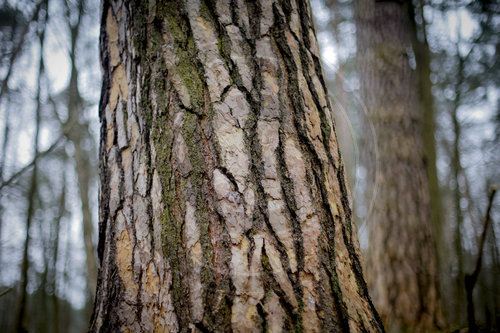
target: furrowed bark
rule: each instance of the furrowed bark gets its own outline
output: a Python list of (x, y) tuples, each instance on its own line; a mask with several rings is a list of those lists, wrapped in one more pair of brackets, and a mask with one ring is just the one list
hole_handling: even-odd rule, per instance
[(356, 236), (351, 227), (351, 211), (342, 164), (333, 127), (332, 111), (328, 99), (308, 3), (301, 1), (205, 1), (142, 2), (138, 1), (102, 1), (101, 50), (104, 78), (100, 107), (101, 131), (100, 162), (101, 166), (100, 215), (98, 255), (101, 265), (91, 331), (97, 331), (279, 331), (383, 331), (382, 327), (368, 295), (361, 269)]
[(370, 234), (367, 254), (367, 273), (370, 292), (388, 330), (396, 332), (408, 331), (421, 332), (435, 330), (439, 315), (438, 292), (436, 282), (437, 268), (432, 228), (427, 176), (424, 161), (424, 147), (422, 135), (422, 118), (417, 97), (417, 87), (413, 71), (410, 66), (408, 54), (411, 44), (406, 4), (394, 1), (379, 2), (373, 1), (356, 1), (356, 15), (358, 54), (362, 98), (367, 107), (368, 115), (364, 121), (375, 129), (376, 141), (371, 145), (378, 150), (378, 173), (373, 186), (377, 186), (377, 196), (373, 198), (373, 209), (368, 225)]

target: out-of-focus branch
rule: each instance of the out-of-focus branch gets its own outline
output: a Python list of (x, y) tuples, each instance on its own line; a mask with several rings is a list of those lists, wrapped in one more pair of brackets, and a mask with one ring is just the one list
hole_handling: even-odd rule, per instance
[(0, 184), (0, 190), (9, 185), (20, 176), (29, 169), (41, 158), (47, 155), (53, 151), (58, 145), (61, 140), (65, 135), (65, 133), (62, 133), (52, 144), (50, 147), (34, 156), (33, 160), (13, 174), (10, 178)]
[(473, 290), (478, 278), (480, 272), (482, 260), (483, 250), (486, 238), (486, 233), (491, 219), (490, 216), (492, 206), (494, 197), (496, 193), (498, 187), (494, 185), (490, 194), (489, 198), (488, 205), (483, 225), (483, 229), (480, 240), (478, 251), (478, 255), (474, 270), (471, 274), (465, 274), (465, 287), (467, 295), (467, 311), (469, 328), (469, 332), (477, 332), (477, 327), (475, 321), (474, 307), (473, 298)]
[(34, 165), (39, 159), (44, 157), (52, 152), (58, 145), (65, 136), (66, 138), (78, 121), (78, 119), (72, 119), (71, 121), (61, 122), (63, 130), (61, 133), (49, 147), (45, 150), (36, 154), (33, 159), (33, 160), (13, 174), (10, 178), (4, 181), (0, 185), (0, 190), (9, 185), (20, 176)]
[(0, 293), (0, 297), (4, 296), (5, 295), (11, 291), (12, 291), (12, 290), (11, 286), (10, 288), (8, 288), (5, 290), (1, 292)]

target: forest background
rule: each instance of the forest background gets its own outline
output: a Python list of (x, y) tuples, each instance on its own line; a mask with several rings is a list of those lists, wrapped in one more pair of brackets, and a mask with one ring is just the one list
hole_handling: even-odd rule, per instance
[[(31, 331), (48, 332), (82, 332), (87, 330), (96, 288), (97, 198), (99, 121), (97, 109), (101, 82), (98, 50), (99, 30), (99, 1), (66, 0), (12, 1), (0, 0), (0, 331), (14, 331), (20, 321)], [(430, 81), (435, 113), (431, 131), (424, 131), (423, 136), (435, 138), (436, 164), (442, 215), (440, 233), (435, 235), (439, 254), (439, 282), (446, 331), (467, 327), (464, 275), (472, 272), (477, 261), (479, 242), (491, 187), (500, 180), (500, 55), (500, 5), (495, 1), (420, 1), (413, 2), (412, 23), (418, 42), (428, 46), (430, 53)], [(377, 164), (376, 149), (369, 154), (362, 153), (368, 142), (376, 142), (379, 135), (375, 130), (364, 131), (362, 124), (370, 108), (361, 97), (357, 60), (356, 21), (352, 1), (312, 0), (312, 5), (322, 57), (335, 114), (336, 128), (351, 188), (361, 249), (366, 251), (370, 241), (369, 226), (373, 203), (377, 196), (377, 186), (366, 195), (367, 185), (375, 181), (382, 165)], [(500, 246), (499, 200), (493, 202), (490, 225), (487, 230), (480, 274), (474, 293), (476, 321), (485, 330), (500, 331)], [(416, 46), (408, 51), (410, 66), (417, 71)]]

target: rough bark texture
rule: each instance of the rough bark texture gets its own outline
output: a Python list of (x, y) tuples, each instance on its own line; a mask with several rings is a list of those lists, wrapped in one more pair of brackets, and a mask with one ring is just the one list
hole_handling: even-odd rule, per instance
[(343, 169), (333, 128), (332, 110), (328, 101), (308, 2), (300, 1), (189, 1), (103, 1), (101, 45), (104, 80), (100, 107), (101, 131), (101, 168), (99, 258), (101, 265), (91, 331), (231, 331), (242, 332), (265, 331), (383, 331), (380, 322), (368, 296), (360, 265), (356, 236), (351, 226), (351, 212)]
[(373, 1), (356, 1), (356, 17), (362, 98), (368, 109), (368, 122), (375, 128), (379, 167), (376, 181), (377, 193), (368, 225), (370, 232), (367, 266), (369, 290), (387, 328), (391, 331), (412, 331), (421, 332), (430, 331), (434, 328), (438, 307), (436, 280), (436, 265), (432, 233), (431, 212), (421, 130), (422, 120), (418, 105), (416, 81), (409, 63), (408, 52), (410, 48), (409, 22), (403, 3), (395, 1), (377, 2)]

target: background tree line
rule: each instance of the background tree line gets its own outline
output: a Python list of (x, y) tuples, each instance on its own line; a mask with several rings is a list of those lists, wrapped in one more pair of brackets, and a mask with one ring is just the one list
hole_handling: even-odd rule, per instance
[(0, 169), (1, 181), (0, 220), (0, 283), (5, 294), (0, 301), (2, 331), (82, 331), (86, 329), (95, 290), (97, 269), (95, 257), (96, 189), (97, 160), (96, 145), (97, 122), (94, 114), (99, 82), (96, 48), (97, 32), (96, 28), (97, 2), (79, 1), (43, 1), (2, 1), (0, 5), (1, 70), (2, 74), (0, 98), (2, 136)]

